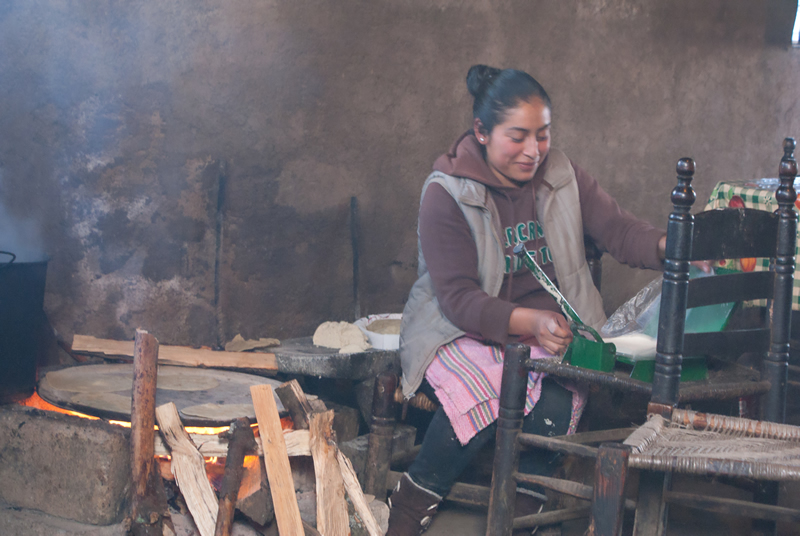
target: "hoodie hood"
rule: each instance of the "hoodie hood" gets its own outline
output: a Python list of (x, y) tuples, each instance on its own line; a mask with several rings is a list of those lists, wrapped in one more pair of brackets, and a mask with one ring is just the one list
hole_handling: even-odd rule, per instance
[(452, 176), (471, 179), (494, 188), (499, 188), (503, 186), (492, 172), (485, 160), (482, 149), (472, 130), (468, 130), (457, 139), (449, 151), (437, 158), (433, 165), (433, 169)]

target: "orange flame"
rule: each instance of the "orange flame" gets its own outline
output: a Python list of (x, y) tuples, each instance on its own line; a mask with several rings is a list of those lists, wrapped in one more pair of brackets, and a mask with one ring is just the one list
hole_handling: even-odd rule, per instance
[[(43, 410), (56, 412), (75, 416), (92, 420), (100, 420), (97, 417), (74, 411), (61, 408), (50, 403), (41, 398), (36, 392), (33, 395), (19, 402), (20, 405), (37, 408)], [(217, 435), (228, 430), (230, 426), (224, 426), (220, 427), (184, 427), (188, 434), (209, 435)], [(110, 420), (106, 422), (122, 427), (131, 428), (131, 422), (115, 420)], [(159, 426), (155, 426), (156, 431)]]

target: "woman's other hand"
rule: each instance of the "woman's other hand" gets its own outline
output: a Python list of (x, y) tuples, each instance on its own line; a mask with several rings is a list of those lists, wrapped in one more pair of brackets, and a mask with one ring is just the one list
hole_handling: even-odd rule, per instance
[(539, 344), (546, 350), (554, 355), (562, 355), (566, 350), (572, 340), (573, 336), (568, 323), (564, 316), (552, 311), (531, 309), (519, 307), (513, 310), (509, 322), (509, 334), (536, 337)]

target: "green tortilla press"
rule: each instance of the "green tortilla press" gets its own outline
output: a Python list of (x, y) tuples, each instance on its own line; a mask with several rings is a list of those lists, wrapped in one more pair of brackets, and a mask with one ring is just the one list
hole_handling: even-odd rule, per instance
[[(605, 343), (597, 331), (590, 326), (584, 324), (576, 312), (540, 267), (522, 243), (514, 247), (514, 252), (521, 260), (548, 293), (552, 295), (570, 322), (570, 326), (573, 333), (573, 339), (561, 362), (584, 368), (606, 372), (613, 370), (615, 362), (616, 350), (614, 343)], [(592, 338), (587, 338), (584, 334), (589, 334)]]

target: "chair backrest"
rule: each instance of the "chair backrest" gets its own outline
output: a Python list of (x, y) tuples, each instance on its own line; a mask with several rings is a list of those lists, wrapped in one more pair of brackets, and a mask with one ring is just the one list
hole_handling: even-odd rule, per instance
[[(763, 378), (770, 382), (771, 387), (763, 406), (765, 420), (784, 422), (796, 239), (797, 216), (793, 206), (797, 195), (792, 185), (797, 174), (797, 166), (793, 155), (795, 140), (788, 137), (784, 142), (784, 154), (780, 164), (780, 185), (775, 195), (779, 208), (773, 213), (753, 209), (730, 208), (707, 211), (693, 216), (690, 211), (696, 197), (691, 185), (695, 169), (694, 160), (687, 158), (680, 159), (677, 166), (678, 184), (670, 196), (674, 207), (668, 222), (665, 267), (659, 322), (656, 362), (650, 411), (662, 406), (665, 410), (677, 404), (682, 360), (685, 355), (739, 356), (745, 352), (761, 352), (765, 353)], [(767, 299), (771, 305), (769, 326), (764, 328), (705, 333), (684, 334), (686, 310), (693, 307), (754, 299)], [(690, 261), (746, 258), (763, 257), (772, 259), (770, 271), (740, 273), (689, 279)]]

